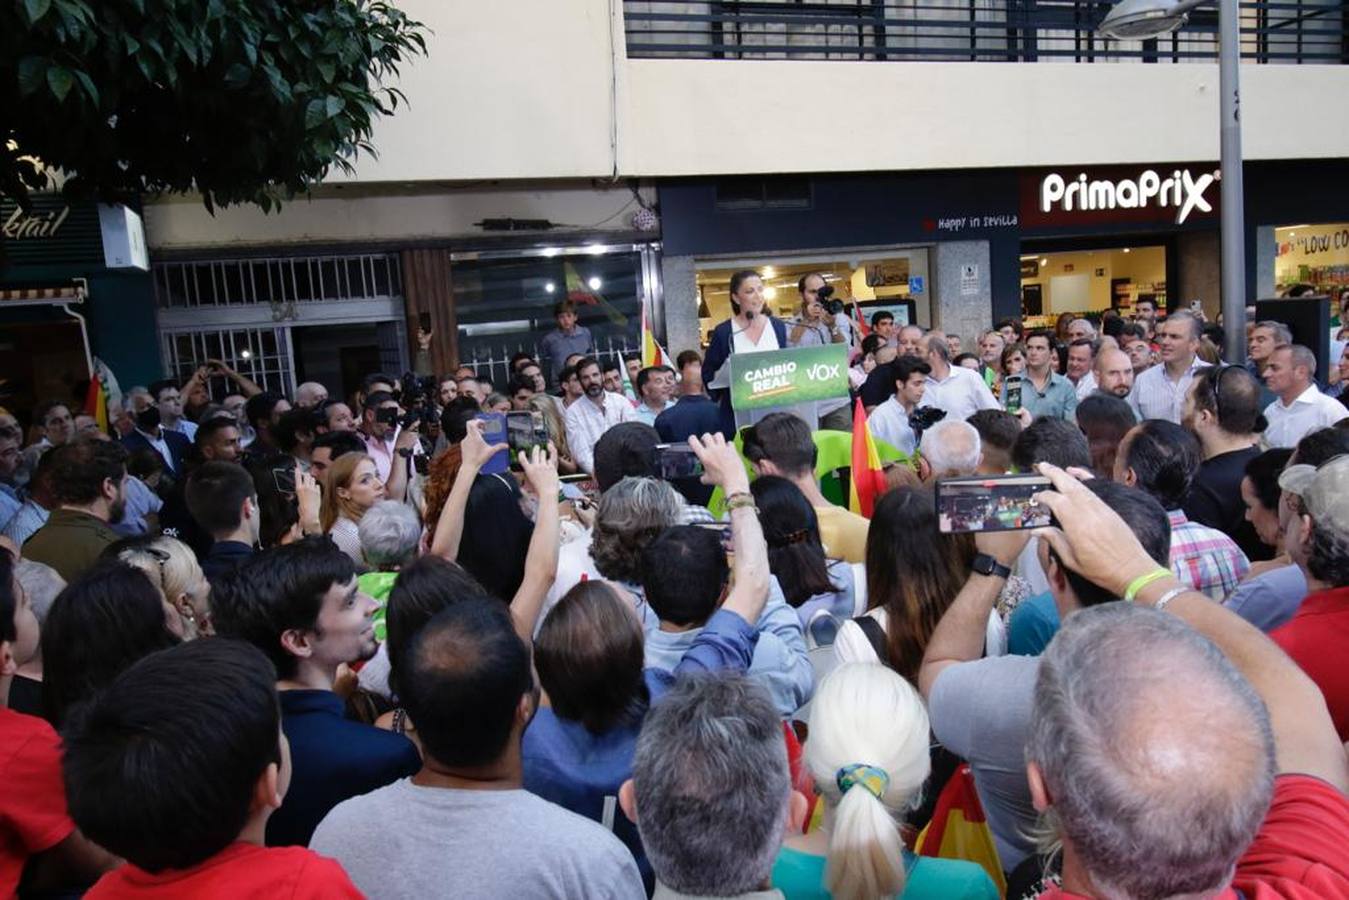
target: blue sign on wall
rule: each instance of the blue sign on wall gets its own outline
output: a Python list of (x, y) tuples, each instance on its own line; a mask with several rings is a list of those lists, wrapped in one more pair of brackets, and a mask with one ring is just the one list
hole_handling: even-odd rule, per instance
[(920, 275), (915, 275), (908, 278), (909, 292), (912, 294), (920, 294), (924, 292), (924, 277)]

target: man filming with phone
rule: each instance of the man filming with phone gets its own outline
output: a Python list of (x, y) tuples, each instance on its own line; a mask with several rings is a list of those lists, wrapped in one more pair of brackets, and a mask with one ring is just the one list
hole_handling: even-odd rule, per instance
[(420, 423), (414, 422), (400, 428), (401, 407), (390, 392), (376, 391), (366, 395), (359, 431), (368, 454), (375, 463), (378, 475), (385, 486), (389, 499), (404, 500), (408, 477), (408, 461), (412, 456), (423, 452), (417, 430)]

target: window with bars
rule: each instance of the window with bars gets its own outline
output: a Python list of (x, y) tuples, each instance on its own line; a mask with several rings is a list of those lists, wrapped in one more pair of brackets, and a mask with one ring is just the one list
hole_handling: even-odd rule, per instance
[(210, 308), (255, 305), (285, 306), (289, 304), (380, 299), (402, 296), (401, 273), (397, 254), (366, 254), (358, 255), (233, 259), (156, 263), (153, 278), (159, 308)]
[[(163, 355), (170, 377), (185, 383), (197, 369), (212, 360), (223, 362), (241, 375), (250, 379), (264, 389), (289, 395), (295, 389), (289, 327), (273, 327), (183, 331), (162, 333)], [(219, 376), (210, 379), (208, 387), (212, 401), (218, 402), (237, 389), (229, 379)]]

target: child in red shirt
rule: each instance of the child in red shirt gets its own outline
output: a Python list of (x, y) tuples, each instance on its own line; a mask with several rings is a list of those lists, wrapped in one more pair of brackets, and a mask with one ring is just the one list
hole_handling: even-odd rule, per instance
[(66, 728), (65, 776), (73, 819), (89, 836), (126, 860), (126, 864), (102, 877), (86, 895), (89, 900), (160, 897), (240, 900), (251, 897), (352, 898), (361, 896), (338, 864), (303, 847), (264, 848), (265, 821), (281, 805), (290, 777), (289, 747), (281, 730), (274, 666), (252, 645), (220, 638), (203, 638), (149, 655), (132, 666), (86, 707), (74, 712)]
[(38, 624), (26, 595), (13, 573), (13, 557), (7, 548), (0, 547), (0, 772), (4, 772), (4, 789), (0, 791), (0, 897), (14, 896), (30, 860), (35, 863), (25, 885), (35, 888), (81, 887), (91, 882), (112, 860), (81, 838), (68, 814), (61, 774), (61, 752), (59, 736), (45, 720), (13, 711), (3, 706), (18, 665), (31, 656), (38, 643)]

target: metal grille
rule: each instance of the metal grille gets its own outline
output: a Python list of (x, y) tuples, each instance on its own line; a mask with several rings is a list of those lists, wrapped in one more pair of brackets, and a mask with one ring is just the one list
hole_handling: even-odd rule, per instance
[[(1211, 61), (1217, 57), (1217, 12), (1210, 8), (1193, 11), (1188, 25), (1172, 35), (1148, 41), (1108, 41), (1094, 32), (1112, 5), (1111, 0), (923, 0), (919, 2), (884, 2), (880, 0), (623, 0), (628, 56), (635, 58), (762, 59), (881, 61), (979, 61), (1172, 62)], [(1344, 0), (1248, 0), (1240, 5), (1242, 58), (1262, 63), (1349, 63)]]
[(294, 304), (381, 299), (402, 296), (401, 273), (397, 254), (261, 258), (157, 263), (154, 267), (154, 283), (159, 308), (211, 308), (267, 304), (282, 313)]
[[(481, 376), (488, 377), (497, 391), (504, 391), (510, 376), (509, 362), (512, 355), (525, 351), (538, 359), (537, 343), (516, 341), (485, 347), (479, 345), (474, 347), (472, 357), (463, 359), (460, 364), (470, 367)], [(610, 358), (621, 362), (623, 356), (640, 352), (640, 343), (631, 343), (626, 336), (619, 339), (610, 338), (597, 340), (596, 357), (602, 364)]]
[[(210, 360), (222, 361), (264, 389), (291, 395), (295, 389), (290, 339), (290, 329), (286, 327), (271, 327), (169, 332), (161, 333), (164, 360), (170, 377), (182, 383)], [(217, 402), (234, 390), (224, 378), (214, 378), (209, 381), (212, 400)]]

